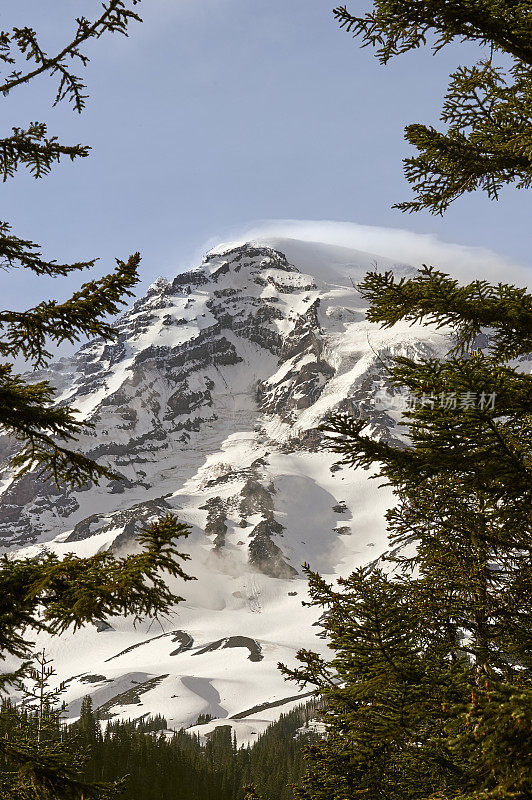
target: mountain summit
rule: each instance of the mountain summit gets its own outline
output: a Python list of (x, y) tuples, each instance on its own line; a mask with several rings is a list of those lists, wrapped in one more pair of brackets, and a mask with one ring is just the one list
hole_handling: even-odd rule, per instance
[(107, 547), (121, 554), (136, 549), (136, 534), (143, 524), (172, 509), (193, 528), (187, 548), (193, 557), (187, 570), (199, 580), (177, 589), (186, 599), (160, 630), (122, 618), (94, 626), (46, 645), (54, 654), (60, 678), (68, 680), (69, 714), (76, 717), (83, 696), (89, 693), (103, 717), (135, 718), (148, 713), (164, 713), (173, 729), (193, 724), (201, 713), (232, 724), (241, 740), (248, 740), (294, 701), (296, 687), (284, 683), (275, 666), (279, 660), (292, 664), (298, 647), (324, 648), (316, 637), (315, 612), (300, 605), (307, 595), (300, 565), (305, 561), (330, 578), (378, 558), (387, 545), (383, 515), (391, 496), (369, 480), (369, 473), (339, 467), (324, 446), (318, 427), (334, 410), (370, 417), (373, 435), (400, 442), (399, 411), (375, 400), (384, 392), (391, 396), (385, 363), (395, 355), (424, 356), (442, 351), (442, 334), (424, 327), (401, 325), (385, 331), (365, 320), (365, 304), (354, 286), (373, 265), (407, 275), (413, 269), (367, 253), (315, 243), (286, 239), (237, 243), (211, 250), (199, 266), (170, 280), (159, 278), (117, 323), (118, 337), (113, 344), (95, 340), (35, 376), (55, 384), (60, 400), (76, 408), (95, 427), (80, 440), (80, 449), (122, 475), (122, 480), (75, 491), (62, 490), (29, 474), (12, 484), (6, 462), (15, 445), (0, 439), (4, 470), (0, 478), (0, 535), (3, 546), (32, 555), (44, 547), (60, 554), (73, 552), (85, 555)]

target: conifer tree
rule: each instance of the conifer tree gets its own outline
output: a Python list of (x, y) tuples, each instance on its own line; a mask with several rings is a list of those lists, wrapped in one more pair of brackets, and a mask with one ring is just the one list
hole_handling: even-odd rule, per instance
[(54, 689), (51, 684), (56, 672), (43, 650), (34, 656), (32, 667), (27, 672), (27, 680), (19, 682), (16, 687), (21, 699), (18, 707), (6, 704), (2, 710), (3, 734), (6, 747), (2, 754), (7, 768), (0, 770), (0, 786), (4, 800), (55, 800), (57, 796), (92, 798), (99, 800), (115, 797), (120, 784), (87, 783), (82, 775), (86, 759), (78, 737), (68, 735), (62, 720), (65, 705), (60, 701), (66, 685), (60, 684)]
[(80, 715), (77, 726), (78, 731), (84, 738), (88, 744), (94, 746), (96, 743), (98, 736), (98, 724), (93, 712), (92, 699), (90, 695), (86, 695), (83, 699), (80, 711)]
[[(531, 356), (532, 296), (514, 287), (477, 281), (465, 286), (431, 268), (423, 268), (416, 279), (396, 279), (392, 273), (370, 273), (358, 288), (370, 304), (369, 319), (387, 326), (401, 319), (452, 327), (453, 346), (447, 360), (396, 358), (390, 368), (392, 384), (407, 391), (414, 402), (404, 416), (410, 447), (399, 449), (365, 434), (368, 421), (338, 414), (325, 425), (332, 449), (354, 468), (381, 464), (378, 476), (393, 486), (397, 505), (387, 513), (393, 556), (388, 556), (392, 572), (359, 570), (334, 588), (309, 571), (312, 603), (323, 609), (324, 632), (335, 655), (329, 664), (310, 651), (298, 654), (303, 666), (284, 673), (304, 685), (313, 684), (326, 701), (327, 740), (312, 749), (308, 774), (295, 796), (304, 800), (332, 800), (371, 796), (392, 800), (525, 800), (532, 791), (532, 636), (532, 377), (510, 363)], [(483, 329), (490, 343), (486, 352), (470, 348)]]
[[(313, 685), (326, 702), (326, 739), (310, 749), (309, 770), (295, 793), (300, 800), (348, 800), (368, 797), (383, 800), (524, 800), (532, 795), (532, 640), (529, 632), (532, 620), (532, 378), (518, 368), (532, 353), (532, 298), (524, 289), (475, 281), (464, 287), (432, 267), (422, 267), (417, 278), (396, 280), (392, 273), (370, 273), (358, 288), (370, 303), (368, 319), (389, 327), (401, 320), (450, 326), (454, 339), (447, 360), (397, 358), (390, 366), (391, 382), (417, 400), (405, 415), (410, 447), (397, 449), (364, 433), (369, 421), (337, 414), (324, 426), (332, 448), (352, 467), (381, 466), (378, 476), (393, 486), (398, 504), (387, 513), (392, 550), (390, 570), (360, 570), (332, 587), (308, 569), (312, 604), (322, 608), (323, 633), (335, 655), (329, 663), (311, 652), (300, 651), (301, 668), (283, 671), (302, 685)], [(405, 172), (418, 197), (397, 207), (441, 213), (461, 194), (481, 187), (496, 199), (502, 184), (514, 181), (522, 188), (531, 184), (532, 6), (529, 2), (412, 2), (408, 0), (375, 0), (372, 11), (359, 18), (343, 7), (334, 10), (339, 23), (377, 49), (381, 62), (432, 40), (435, 52), (454, 40), (468, 39), (489, 47), (490, 55), (472, 68), (460, 67), (452, 76), (442, 115), (447, 132), (413, 124), (406, 129), (406, 138), (419, 149), (419, 156), (405, 160)], [(506, 74), (495, 62), (499, 55), (508, 56)], [(489, 344), (482, 352), (476, 343), (487, 336)]]
[(101, 741), (101, 732), (98, 720), (93, 710), (92, 698), (89, 694), (83, 698), (80, 711), (80, 716), (75, 726), (75, 734), (82, 743), (86, 758), (83, 769), (84, 778), (91, 782), (99, 781), (101, 777), (101, 766), (99, 762), (99, 752)]
[[(339, 414), (325, 426), (332, 447), (346, 463), (359, 468), (381, 463), (379, 475), (393, 486), (398, 504), (387, 513), (391, 545), (405, 553), (389, 557), (394, 576), (362, 570), (339, 582), (340, 591), (326, 584), (319, 576), (309, 572), (312, 603), (324, 609), (324, 630), (335, 656), (329, 665), (313, 653), (299, 653), (303, 668), (283, 671), (303, 685), (314, 684), (326, 701), (327, 740), (311, 750), (311, 767), (295, 797), (310, 800), (375, 796), (397, 800), (486, 800), (497, 797), (524, 800), (531, 794), (532, 740), (528, 723), (532, 710), (532, 566), (532, 377), (507, 363), (531, 354), (532, 297), (513, 287), (476, 281), (465, 287), (436, 271), (425, 267), (416, 279), (395, 279), (392, 274), (369, 273), (359, 289), (370, 302), (369, 318), (390, 326), (400, 319), (421, 320), (454, 327), (454, 349), (447, 360), (397, 358), (391, 367), (392, 382), (417, 398), (405, 415), (411, 447), (398, 449), (364, 434), (368, 421)], [(483, 326), (489, 326), (489, 352), (467, 351)]]
[(362, 45), (375, 47), (377, 56), (383, 65), (395, 56), (431, 43), (435, 54), (449, 43), (466, 40), (477, 43), (483, 48), (478, 62), (472, 66), (459, 66), (451, 76), (440, 119), (446, 127), (444, 131), (422, 124), (409, 124), (405, 130), (405, 139), (418, 150), (418, 155), (404, 159), (405, 174), (414, 191), (415, 199), (397, 204), (398, 209), (409, 212), (427, 209), (432, 213), (442, 214), (457, 197), (480, 188), (495, 200), (504, 184), (514, 182), (520, 188), (528, 188), (532, 183), (532, 3), (528, 0), (374, 0), (371, 10), (358, 17), (345, 6), (336, 7), (334, 14), (340, 25), (355, 36), (361, 37)]
[[(116, 270), (100, 279), (86, 282), (66, 301), (47, 300), (26, 311), (0, 310), (0, 434), (12, 436), (21, 445), (12, 462), (14, 480), (30, 471), (40, 478), (53, 480), (59, 485), (78, 487), (93, 482), (118, 478), (109, 467), (91, 460), (75, 448), (76, 437), (87, 425), (72, 408), (54, 403), (54, 389), (45, 381), (33, 381), (15, 372), (12, 362), (21, 357), (34, 369), (45, 367), (51, 358), (50, 346), (97, 336), (110, 341), (116, 334), (109, 320), (127, 300), (138, 280), (139, 253), (134, 254), (124, 261), (117, 260)], [(181, 598), (169, 589), (164, 575), (189, 579), (178, 563), (188, 557), (176, 549), (175, 539), (188, 535), (188, 527), (170, 515), (146, 528), (138, 537), (145, 550), (136, 555), (116, 560), (109, 552), (83, 559), (68, 555), (62, 560), (46, 553), (30, 560), (3, 556), (0, 562), (0, 660), (9, 662), (9, 669), (0, 676), (0, 691), (22, 679), (32, 659), (31, 634), (43, 630), (53, 635), (114, 614), (134, 614), (137, 618), (162, 614)], [(64, 100), (80, 113), (86, 102), (85, 86), (73, 66), (85, 67), (89, 60), (83, 46), (109, 32), (127, 35), (129, 22), (141, 20), (135, 10), (139, 0), (105, 0), (95, 18), (77, 17), (72, 38), (55, 53), (45, 52), (37, 32), (27, 25), (0, 32), (0, 91), (6, 99), (18, 87), (45, 73), (58, 81), (54, 105)], [(82, 144), (64, 145), (38, 121), (24, 127), (14, 126), (11, 133), (0, 139), (0, 171), (5, 182), (25, 168), (36, 180), (45, 177), (60, 160), (87, 157), (90, 148)], [(44, 762), (39, 755), (9, 739), (0, 738), (0, 757), (9, 769), (13, 768), (34, 787), (41, 786), (42, 795), (55, 798), (80, 796), (80, 792), (58, 760)], [(96, 259), (67, 264), (44, 258), (38, 245), (28, 238), (13, 234), (10, 222), (0, 220), (0, 270), (26, 269), (38, 276), (62, 277), (92, 267)]]

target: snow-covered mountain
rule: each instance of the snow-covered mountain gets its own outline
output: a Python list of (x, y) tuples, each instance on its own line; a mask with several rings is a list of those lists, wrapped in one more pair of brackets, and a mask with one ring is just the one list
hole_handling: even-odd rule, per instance
[(12, 484), (6, 464), (14, 444), (0, 439), (4, 470), (0, 477), (0, 537), (4, 547), (32, 554), (43, 548), (59, 553), (90, 554), (107, 547), (122, 555), (136, 548), (136, 531), (148, 521), (172, 509), (193, 528), (184, 548), (193, 556), (185, 568), (199, 580), (175, 587), (186, 599), (163, 624), (148, 621), (135, 627), (130, 619), (113, 619), (110, 626), (99, 623), (46, 644), (61, 678), (68, 680), (69, 715), (76, 717), (83, 696), (89, 693), (104, 717), (136, 718), (148, 713), (163, 713), (173, 728), (193, 725), (201, 712), (233, 725), (241, 741), (249, 741), (298, 698), (298, 688), (285, 682), (275, 666), (280, 661), (291, 664), (300, 646), (324, 651), (324, 642), (316, 636), (317, 611), (301, 606), (308, 593), (300, 567), (305, 560), (327, 577), (348, 573), (358, 565), (377, 559), (387, 546), (383, 514), (391, 495), (370, 479), (370, 473), (337, 467), (334, 455), (325, 449), (317, 426), (338, 408), (371, 417), (373, 433), (394, 442), (400, 440), (399, 411), (375, 400), (380, 391), (390, 392), (385, 364), (393, 354), (424, 355), (443, 351), (444, 335), (424, 327), (400, 325), (386, 331), (365, 321), (364, 303), (354, 286), (374, 264), (407, 275), (413, 268), (370, 254), (318, 243), (269, 239), (223, 246), (211, 251), (200, 266), (169, 281), (160, 277), (117, 323), (119, 338), (110, 345), (96, 339), (36, 376), (54, 382), (62, 400), (77, 408), (95, 427), (80, 440), (82, 450), (122, 474), (122, 480), (86, 490), (66, 491), (28, 475)]

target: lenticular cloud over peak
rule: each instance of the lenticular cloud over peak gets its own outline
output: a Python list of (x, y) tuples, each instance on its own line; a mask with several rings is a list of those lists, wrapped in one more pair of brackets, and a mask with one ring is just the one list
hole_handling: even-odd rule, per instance
[(514, 282), (524, 285), (532, 282), (532, 276), (529, 269), (486, 248), (474, 247), (442, 241), (434, 234), (423, 234), (399, 228), (389, 228), (326, 220), (259, 220), (241, 228), (236, 228), (209, 242), (210, 246), (220, 246), (227, 243), (240, 243), (252, 240), (268, 243), (280, 239), (294, 239), (309, 242), (318, 242), (373, 253), (388, 259), (418, 267), (424, 264), (430, 264), (463, 280), (482, 278), (494, 282)]

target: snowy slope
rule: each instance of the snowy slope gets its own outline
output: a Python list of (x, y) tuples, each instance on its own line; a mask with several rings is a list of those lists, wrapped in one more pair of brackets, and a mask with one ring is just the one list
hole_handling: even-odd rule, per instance
[[(160, 278), (118, 322), (119, 338), (111, 345), (96, 340), (37, 376), (54, 381), (63, 400), (74, 406), (96, 427), (80, 441), (84, 451), (120, 472), (124, 480), (83, 491), (66, 492), (28, 476), (12, 484), (7, 466), (0, 478), (0, 533), (4, 547), (32, 555), (44, 547), (53, 552), (87, 555), (108, 547), (121, 554), (135, 550), (138, 527), (171, 509), (193, 528), (185, 547), (193, 557), (186, 569), (199, 580), (175, 587), (186, 599), (167, 620), (133, 625), (131, 619), (113, 619), (107, 628), (100, 622), (53, 642), (39, 641), (54, 656), (60, 677), (68, 680), (69, 717), (76, 718), (83, 695), (90, 693), (104, 717), (136, 718), (149, 713), (164, 713), (171, 728), (193, 725), (201, 712), (232, 723), (241, 741), (247, 741), (294, 703), (298, 688), (282, 680), (277, 662), (292, 664), (300, 646), (324, 651), (324, 643), (316, 635), (317, 611), (301, 606), (308, 593), (300, 568), (304, 561), (330, 578), (378, 558), (387, 547), (383, 515), (391, 496), (365, 473), (336, 467), (334, 456), (324, 449), (317, 427), (334, 409), (370, 416), (375, 435), (399, 441), (398, 412), (374, 403), (378, 390), (389, 390), (384, 364), (393, 354), (424, 355), (443, 351), (443, 333), (401, 324), (387, 331), (365, 321), (364, 304), (354, 286), (374, 264), (406, 275), (412, 268), (366, 253), (317, 243), (272, 239), (228, 244), (210, 252), (200, 266), (170, 281)], [(3, 440), (0, 455), (7, 459), (12, 444)]]

